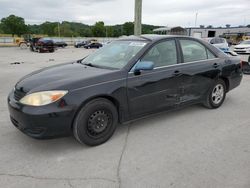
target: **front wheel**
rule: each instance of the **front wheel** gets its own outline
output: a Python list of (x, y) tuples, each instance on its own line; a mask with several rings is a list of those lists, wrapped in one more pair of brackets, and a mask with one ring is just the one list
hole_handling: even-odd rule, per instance
[(226, 95), (226, 86), (224, 81), (220, 79), (215, 82), (213, 87), (212, 88), (208, 93), (206, 97), (206, 101), (204, 102), (204, 106), (208, 108), (213, 109), (220, 107), (223, 103), (225, 99)]
[(20, 48), (21, 49), (27, 49), (28, 47), (27, 43), (22, 42), (22, 44), (21, 42), (19, 46)]
[(116, 128), (118, 121), (118, 115), (117, 110), (113, 103), (106, 99), (102, 98), (98, 98), (87, 103), (79, 112), (75, 119), (73, 126), (73, 133), (75, 138), (81, 143), (83, 143), (90, 146), (94, 146), (99, 145), (107, 141), (113, 134)]

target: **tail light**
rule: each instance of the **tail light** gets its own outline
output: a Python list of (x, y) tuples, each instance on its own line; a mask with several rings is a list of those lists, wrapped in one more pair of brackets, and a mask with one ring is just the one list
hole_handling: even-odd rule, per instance
[(241, 59), (240, 64), (240, 68), (243, 69), (243, 61)]

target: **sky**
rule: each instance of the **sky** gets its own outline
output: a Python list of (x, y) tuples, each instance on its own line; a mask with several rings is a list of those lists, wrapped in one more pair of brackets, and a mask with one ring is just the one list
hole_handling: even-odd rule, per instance
[[(97, 21), (104, 21), (106, 25), (121, 24), (125, 22), (134, 20), (134, 0), (0, 0), (0, 18), (6, 17), (11, 14), (13, 14), (24, 18), (27, 24), (39, 24), (45, 21), (70, 21), (79, 22), (92, 25)], [(176, 26), (191, 27), (195, 26), (195, 18), (197, 12), (197, 26), (202, 25), (224, 26), (229, 23), (233, 26), (245, 25), (250, 24), (250, 0), (171, 0), (143, 0), (142, 23), (170, 27)]]

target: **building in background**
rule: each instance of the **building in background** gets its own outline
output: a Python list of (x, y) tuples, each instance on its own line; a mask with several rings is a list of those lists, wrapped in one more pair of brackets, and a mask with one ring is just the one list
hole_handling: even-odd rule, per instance
[(183, 28), (179, 26), (177, 27), (164, 27), (155, 29), (152, 31), (156, 34), (169, 35), (185, 35), (194, 37), (199, 38), (219, 37), (221, 37), (225, 38), (233, 44), (236, 44), (243, 40), (247, 40), (250, 39), (250, 28), (248, 27), (230, 27), (228, 24), (227, 27), (218, 27), (214, 28), (211, 26), (206, 27), (202, 26), (198, 27), (193, 27)]
[(186, 29), (179, 26), (175, 26), (177, 27), (164, 27), (155, 29), (152, 31), (156, 34), (165, 35), (188, 35), (187, 31)]

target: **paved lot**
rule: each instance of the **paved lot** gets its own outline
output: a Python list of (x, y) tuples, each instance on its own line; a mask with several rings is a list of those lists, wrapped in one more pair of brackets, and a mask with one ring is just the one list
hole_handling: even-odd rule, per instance
[[(174, 112), (164, 113), (129, 124), (119, 126), (113, 137), (106, 143), (97, 147), (89, 147), (79, 144), (72, 137), (49, 140), (35, 140), (24, 135), (11, 124), (7, 110), (6, 97), (18, 79), (26, 74), (43, 67), (78, 59), (93, 51), (89, 50), (69, 48), (59, 50), (54, 53), (47, 53), (41, 54), (15, 48), (0, 48), (0, 182), (1, 187), (8, 188), (59, 188), (110, 188), (114, 187), (135, 188), (202, 188), (250, 188), (250, 76), (245, 76), (241, 86), (229, 93), (223, 106), (216, 110), (208, 110), (199, 105), (193, 106)], [(24, 62), (20, 64), (11, 65), (15, 62)]]

